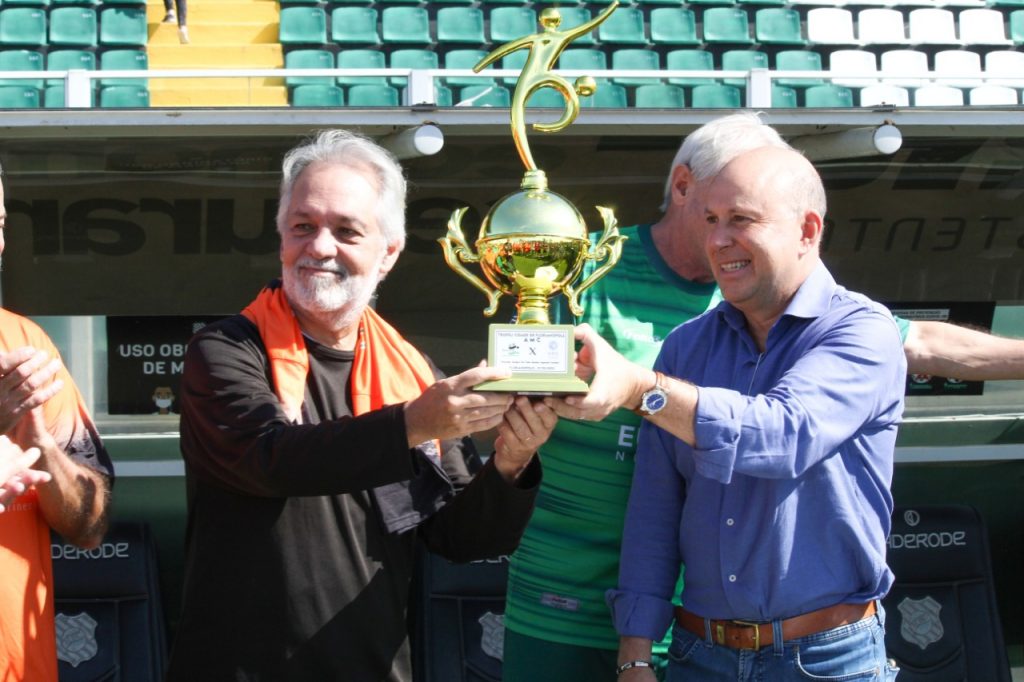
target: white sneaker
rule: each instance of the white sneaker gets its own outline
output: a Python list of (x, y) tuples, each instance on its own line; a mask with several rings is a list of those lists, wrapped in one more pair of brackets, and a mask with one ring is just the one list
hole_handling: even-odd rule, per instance
[(190, 41), (188, 30), (186, 26), (179, 26), (178, 31), (179, 39), (181, 44), (188, 44)]
[(167, 12), (167, 13), (162, 21), (165, 24), (169, 24), (176, 23), (176, 13), (172, 10)]

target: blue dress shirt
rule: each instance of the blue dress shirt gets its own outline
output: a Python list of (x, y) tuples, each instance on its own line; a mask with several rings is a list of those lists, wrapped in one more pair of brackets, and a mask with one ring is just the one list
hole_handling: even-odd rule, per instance
[(726, 302), (674, 330), (666, 340), (655, 368), (698, 385), (694, 448), (647, 421), (641, 429), (622, 549), (619, 589), (607, 592), (618, 634), (660, 640), (672, 620), (672, 596), (681, 563), (686, 566), (682, 602), (687, 609), (706, 618), (766, 621), (785, 618), (840, 603), (862, 603), (883, 597), (893, 580), (884, 558), (892, 508), (890, 488), (897, 426), (903, 410), (906, 363), (898, 327), (885, 307), (837, 285), (824, 265), (818, 264), (769, 333), (762, 354), (747, 330), (744, 315)]

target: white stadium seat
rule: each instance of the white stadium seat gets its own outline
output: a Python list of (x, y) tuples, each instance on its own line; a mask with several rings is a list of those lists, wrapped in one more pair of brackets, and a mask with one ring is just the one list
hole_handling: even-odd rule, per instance
[(900, 10), (885, 8), (873, 8), (860, 11), (857, 18), (858, 38), (862, 44), (903, 44), (907, 42), (903, 14)]
[(1020, 97), (1017, 90), (1010, 87), (995, 85), (983, 85), (971, 89), (969, 95), (969, 103), (972, 105), (1015, 105), (1020, 103)]
[(849, 49), (832, 51), (829, 58), (829, 69), (833, 74), (833, 84), (849, 87), (863, 87), (878, 84), (876, 59), (873, 53), (862, 50)]
[(984, 73), (987, 84), (1000, 85), (1011, 87), (1024, 87), (1024, 53), (1009, 50), (991, 51), (985, 55), (985, 66)]
[(807, 14), (807, 37), (811, 43), (820, 44), (854, 45), (859, 43), (854, 34), (853, 16), (851, 11), (835, 7), (821, 7), (812, 9)]
[(909, 106), (909, 93), (907, 89), (901, 87), (888, 85), (873, 85), (861, 89), (860, 94), (860, 106), (894, 105), (895, 106)]
[(909, 17), (909, 34), (910, 42), (914, 44), (931, 44), (954, 45), (959, 43), (956, 33), (954, 17), (953, 13), (949, 10), (933, 8), (919, 8), (911, 11)]
[(1003, 13), (993, 9), (967, 9), (961, 11), (959, 15), (960, 39), (964, 45), (1004, 45), (1013, 43), (1006, 37)]
[(936, 84), (957, 87), (974, 87), (982, 84), (982, 76), (980, 55), (976, 52), (964, 50), (944, 50), (936, 53), (934, 57), (934, 70), (937, 76), (954, 76), (954, 78), (936, 78)]
[(914, 93), (914, 106), (962, 106), (964, 103), (963, 91), (957, 88), (944, 85), (931, 85), (918, 88)]
[(927, 54), (916, 50), (903, 49), (883, 52), (881, 56), (881, 68), (882, 82), (887, 84), (908, 87), (918, 87), (928, 84), (927, 73), (929, 69)]

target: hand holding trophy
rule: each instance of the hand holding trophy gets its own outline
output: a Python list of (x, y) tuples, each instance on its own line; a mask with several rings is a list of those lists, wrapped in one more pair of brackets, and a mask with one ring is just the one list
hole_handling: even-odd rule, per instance
[[(511, 109), (513, 139), (526, 170), (519, 191), (498, 200), (482, 221), (475, 254), (466, 241), (460, 224), (467, 208), (457, 209), (449, 219), (447, 236), (439, 240), (448, 266), (488, 296), (487, 316), (495, 315), (501, 295), (517, 295), (517, 324), (490, 324), (488, 364), (511, 369), (514, 375), (507, 379), (479, 384), (474, 390), (541, 395), (586, 393), (588, 385), (573, 374), (573, 326), (550, 324), (548, 298), (562, 291), (573, 314), (583, 313), (577, 297), (613, 267), (621, 255), (622, 242), (612, 210), (596, 206), (605, 224), (601, 238), (592, 247), (585, 222), (576, 207), (564, 197), (549, 190), (546, 175), (534, 162), (527, 143), (524, 122), (526, 101), (537, 88), (553, 87), (566, 98), (566, 111), (560, 120), (552, 124), (534, 124), (535, 129), (552, 133), (567, 127), (579, 113), (577, 96), (590, 96), (598, 86), (588, 75), (578, 79), (574, 88), (550, 70), (570, 41), (599, 25), (619, 4), (615, 2), (588, 24), (568, 31), (557, 31), (561, 19), (556, 8), (545, 9), (539, 18), (543, 31), (499, 46), (475, 67), (476, 72), (507, 53), (526, 47), (531, 50), (517, 83)], [(600, 264), (578, 287), (573, 286), (588, 259)], [(462, 264), (479, 263), (490, 287)]]

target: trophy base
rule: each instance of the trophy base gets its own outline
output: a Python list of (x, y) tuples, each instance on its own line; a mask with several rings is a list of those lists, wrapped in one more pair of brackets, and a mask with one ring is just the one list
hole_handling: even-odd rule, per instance
[(574, 375), (574, 329), (572, 325), (528, 324), (491, 324), (489, 328), (488, 365), (510, 369), (514, 375), (506, 379), (481, 383), (473, 388), (478, 391), (506, 392), (527, 395), (549, 395), (586, 394), (589, 389), (588, 385)]

